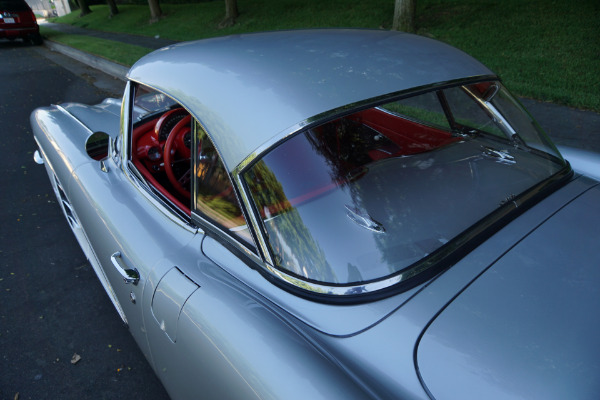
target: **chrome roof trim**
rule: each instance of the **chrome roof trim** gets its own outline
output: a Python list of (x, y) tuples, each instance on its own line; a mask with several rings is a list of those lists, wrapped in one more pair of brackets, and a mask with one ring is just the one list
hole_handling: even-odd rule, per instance
[(357, 102), (324, 112), (300, 122), (281, 132), (257, 148), (241, 162), (238, 166), (233, 169), (232, 173), (236, 175), (243, 173), (246, 168), (269, 151), (277, 146), (282, 142), (304, 129), (313, 125), (319, 125), (326, 122), (360, 110), (378, 106), (382, 104), (436, 89), (442, 89), (460, 84), (460, 83), (469, 84), (489, 80), (499, 80), (498, 76), (494, 75), (480, 75), (427, 85), (391, 93)]

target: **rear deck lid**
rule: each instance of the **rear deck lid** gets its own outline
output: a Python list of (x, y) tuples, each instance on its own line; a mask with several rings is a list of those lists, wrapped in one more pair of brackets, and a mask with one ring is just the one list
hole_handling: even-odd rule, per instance
[(442, 311), (425, 332), (418, 346), (416, 363), (424, 385), (436, 400), (457, 399), (597, 399), (600, 388), (600, 188), (595, 186), (555, 214), (501, 258)]

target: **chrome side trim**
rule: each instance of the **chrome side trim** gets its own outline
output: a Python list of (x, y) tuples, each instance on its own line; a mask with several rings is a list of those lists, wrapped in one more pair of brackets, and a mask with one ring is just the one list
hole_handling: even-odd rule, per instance
[(265, 268), (272, 274), (280, 279), (297, 287), (318, 294), (340, 296), (348, 296), (372, 293), (381, 290), (407, 280), (419, 274), (429, 267), (422, 265), (404, 272), (376, 281), (355, 285), (329, 285), (314, 283), (288, 274), (266, 263)]

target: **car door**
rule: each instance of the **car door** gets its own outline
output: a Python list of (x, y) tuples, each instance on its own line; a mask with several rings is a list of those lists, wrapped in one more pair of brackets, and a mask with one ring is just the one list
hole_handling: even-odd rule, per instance
[[(191, 398), (203, 387), (207, 390), (205, 394), (217, 398), (221, 395), (235, 393), (238, 398), (254, 398), (253, 392), (244, 384), (240, 384), (239, 377), (234, 371), (224, 365), (222, 358), (212, 341), (219, 333), (215, 332), (199, 333), (189, 325), (201, 330), (201, 326), (212, 327), (215, 307), (233, 296), (227, 286), (221, 283), (228, 280), (228, 276), (202, 253), (202, 242), (206, 236), (198, 233), (187, 245), (179, 251), (159, 261), (150, 272), (149, 282), (144, 293), (144, 319), (155, 369), (170, 395), (175, 398)], [(193, 129), (192, 146), (194, 150), (193, 197), (193, 219), (200, 229), (251, 252), (252, 242), (229, 176), (212, 142), (199, 122), (192, 119)], [(246, 300), (238, 294), (230, 305), (245, 307)], [(198, 321), (196, 315), (206, 315), (211, 321)], [(229, 316), (222, 314), (219, 322), (227, 324)], [(221, 384), (225, 376), (232, 376), (228, 384)], [(197, 377), (190, 383), (191, 375)]]
[(144, 189), (138, 186), (111, 160), (105, 160), (105, 172), (95, 162), (81, 166), (75, 173), (77, 178), (71, 186), (71, 200), (91, 246), (103, 269), (112, 289), (113, 295), (124, 313), (125, 321), (142, 350), (148, 357), (148, 350), (142, 313), (142, 307), (148, 306), (142, 302), (144, 290), (152, 290), (152, 284), (149, 280), (150, 272), (157, 262), (168, 257), (172, 253), (177, 251), (194, 238), (196, 230), (182, 221), (178, 221), (159, 205), (154, 203), (143, 193)]
[(69, 186), (70, 199), (89, 243), (109, 283), (108, 293), (143, 352), (150, 360), (142, 309), (149, 306), (143, 302), (144, 290), (153, 291), (154, 282), (149, 279), (151, 270), (160, 260), (167, 259), (195, 237), (197, 230), (191, 223), (190, 217), (156, 194), (145, 180), (139, 178), (133, 165), (130, 161), (129, 145), (134, 126), (128, 123), (134, 111), (132, 89), (128, 84), (123, 101), (122, 128), (123, 134), (106, 159), (83, 164), (74, 171), (74, 178)]

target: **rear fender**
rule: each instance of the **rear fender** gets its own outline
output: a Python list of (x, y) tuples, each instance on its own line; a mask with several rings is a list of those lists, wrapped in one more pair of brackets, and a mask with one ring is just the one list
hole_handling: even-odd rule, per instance
[[(307, 399), (315, 400), (371, 398), (368, 390), (356, 381), (346, 369), (327, 353), (312, 337), (316, 332), (263, 298), (198, 252), (198, 242), (194, 240), (186, 250), (178, 252), (180, 258), (172, 257), (157, 264), (149, 280), (156, 283), (154, 291), (144, 290), (144, 304), (153, 305), (144, 309), (144, 319), (155, 370), (172, 399), (191, 399), (202, 393), (204, 398), (233, 399)], [(170, 311), (172, 318), (167, 317), (162, 303), (178, 305)], [(186, 282), (185, 286), (175, 287), (181, 281)], [(172, 280), (173, 275), (179, 276), (179, 280)]]
[(574, 171), (600, 181), (600, 154), (595, 152), (564, 146), (558, 146), (559, 150), (565, 159), (570, 163)]

